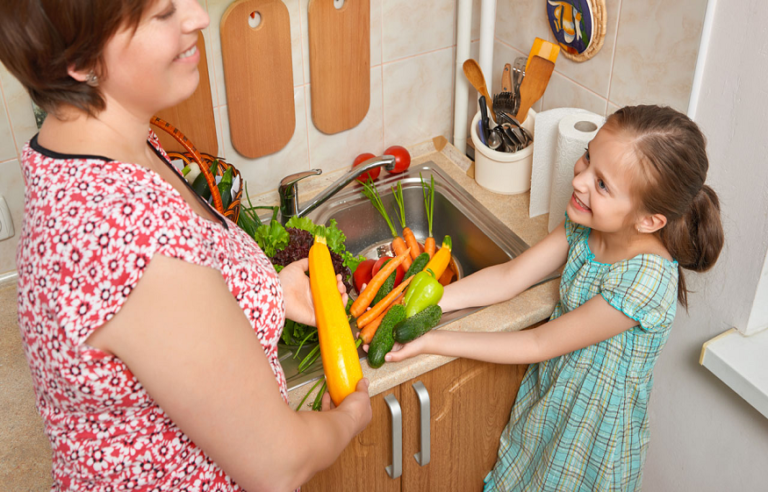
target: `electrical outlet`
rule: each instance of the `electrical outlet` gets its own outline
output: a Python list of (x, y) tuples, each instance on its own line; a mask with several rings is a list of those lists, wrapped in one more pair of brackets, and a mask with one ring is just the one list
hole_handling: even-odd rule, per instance
[(10, 238), (14, 236), (14, 229), (11, 214), (4, 197), (0, 194), (0, 241)]

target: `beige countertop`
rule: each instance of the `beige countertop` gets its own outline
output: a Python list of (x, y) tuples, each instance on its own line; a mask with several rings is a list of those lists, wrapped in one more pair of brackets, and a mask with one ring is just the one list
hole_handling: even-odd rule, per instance
[[(437, 165), (493, 214), (529, 245), (535, 244), (547, 235), (548, 214), (529, 219), (529, 193), (514, 195), (498, 195), (479, 186), (473, 178), (474, 164), (449, 143), (438, 153), (431, 142), (411, 149), (411, 154), (420, 156), (413, 159), (411, 166), (431, 161)], [(559, 278), (531, 288), (512, 300), (485, 308), (445, 326), (440, 329), (455, 331), (514, 331), (523, 329), (547, 318), (551, 315), (558, 298)], [(373, 396), (445, 364), (455, 358), (432, 355), (424, 355), (398, 363), (386, 363), (378, 369), (372, 369), (364, 360), (362, 364), (363, 374), (370, 381), (369, 394)], [(289, 405), (295, 409), (314, 384), (310, 383), (289, 391)], [(306, 410), (311, 404), (319, 387), (306, 399), (302, 409)]]
[[(48, 441), (44, 434), (42, 420), (35, 408), (32, 380), (22, 347), (16, 319), (16, 296), (15, 279), (0, 281), (0, 482), (2, 490), (48, 490), (50, 486), (51, 452)], [(431, 160), (447, 173), (477, 200), (528, 244), (535, 244), (546, 235), (548, 215), (543, 215), (532, 219), (528, 217), (529, 193), (507, 196), (491, 193), (474, 182), (472, 162), (448, 144), (438, 153), (431, 141), (411, 148), (414, 166)], [(551, 314), (557, 299), (558, 280), (553, 280), (532, 288), (512, 300), (483, 309), (471, 315), (455, 321), (442, 329), (462, 331), (512, 331), (522, 329), (547, 318)], [(388, 363), (378, 369), (371, 369), (366, 362), (362, 363), (364, 376), (370, 379), (370, 392), (372, 396), (449, 362), (452, 358), (436, 356), (421, 356), (401, 363)], [(303, 189), (306, 195), (323, 188), (339, 176), (338, 172), (312, 179)], [(308, 384), (289, 392), (291, 408), (295, 408), (312, 385)], [(276, 195), (268, 194), (253, 202), (273, 203)]]

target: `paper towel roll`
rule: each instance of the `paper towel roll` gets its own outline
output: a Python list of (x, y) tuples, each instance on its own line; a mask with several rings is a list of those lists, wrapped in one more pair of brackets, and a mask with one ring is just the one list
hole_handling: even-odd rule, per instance
[(537, 113), (535, 125), (535, 137), (533, 145), (533, 156), (529, 213), (531, 218), (549, 212), (550, 197), (558, 134), (558, 126), (561, 119), (567, 115), (576, 114), (593, 114), (586, 110), (578, 108), (558, 108)]
[(584, 152), (587, 145), (595, 136), (605, 121), (604, 117), (591, 113), (566, 115), (559, 121), (550, 195), (548, 228), (550, 232), (561, 222), (564, 217), (567, 204), (573, 192), (572, 183), (574, 165)]

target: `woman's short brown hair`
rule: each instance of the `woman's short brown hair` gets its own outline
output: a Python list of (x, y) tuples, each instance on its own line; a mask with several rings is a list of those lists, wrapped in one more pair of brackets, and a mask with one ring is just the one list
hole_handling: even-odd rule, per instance
[(0, 5), (0, 60), (28, 91), (33, 101), (48, 112), (55, 112), (62, 104), (73, 106), (93, 115), (105, 108), (105, 101), (98, 88), (73, 79), (68, 73), (68, 68), (73, 66), (75, 70), (92, 70), (99, 76), (105, 75), (102, 63), (103, 50), (109, 39), (123, 26), (136, 29), (147, 6), (156, 0), (1, 0)]

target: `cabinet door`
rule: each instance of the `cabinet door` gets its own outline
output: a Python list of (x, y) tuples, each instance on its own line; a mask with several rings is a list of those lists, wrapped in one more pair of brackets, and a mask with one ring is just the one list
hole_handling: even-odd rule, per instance
[(332, 466), (318, 473), (301, 488), (302, 492), (330, 492), (353, 491), (380, 492), (400, 492), (402, 477), (394, 479), (390, 478), (386, 471), (386, 467), (392, 464), (392, 420), (390, 411), (384, 398), (391, 393), (400, 401), (400, 387), (398, 386), (371, 398), (372, 410), (372, 420), (366, 429), (354, 438)]
[[(403, 414), (403, 492), (440, 490), (481, 491), (483, 487), (483, 480), (495, 463), (501, 433), (508, 421), (511, 409), (527, 366), (521, 365), (499, 365), (465, 359), (459, 359), (400, 385)], [(420, 452), (420, 407), (416, 392), (411, 385), (420, 380), (425, 386), (430, 396), (431, 459), (427, 465), (422, 466), (414, 459), (414, 454)]]

